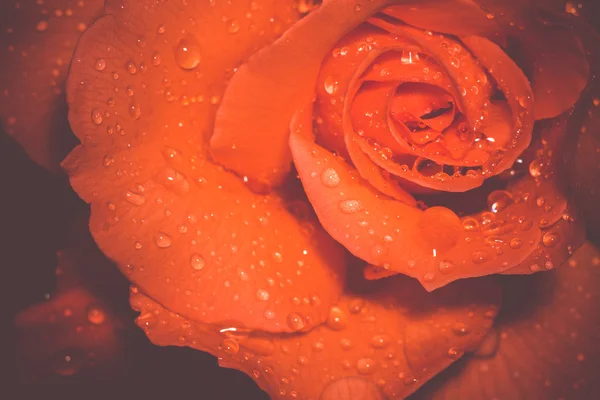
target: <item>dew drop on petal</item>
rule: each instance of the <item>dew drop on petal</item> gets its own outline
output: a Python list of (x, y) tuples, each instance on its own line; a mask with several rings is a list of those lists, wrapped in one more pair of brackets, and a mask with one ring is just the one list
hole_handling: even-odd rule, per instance
[(94, 69), (97, 71), (103, 71), (106, 67), (107, 64), (105, 59), (99, 58), (101, 59), (97, 59), (94, 65)]
[(106, 317), (104, 311), (100, 308), (96, 306), (92, 306), (88, 308), (87, 313), (87, 318), (89, 322), (95, 325), (99, 325), (103, 323), (105, 321)]
[(267, 301), (269, 298), (269, 292), (263, 289), (258, 289), (256, 292), (256, 296), (258, 300), (265, 301)]
[(373, 359), (365, 358), (357, 360), (357, 366), (356, 364), (357, 371), (361, 374), (365, 375), (370, 374), (372, 373), (375, 367), (376, 363)]
[(332, 188), (337, 187), (340, 183), (340, 178), (336, 170), (332, 168), (327, 168), (322, 172), (321, 177), (321, 182), (322, 182), (324, 186)]
[(239, 344), (235, 339), (229, 338), (225, 338), (227, 339), (224, 339), (221, 345), (222, 350), (226, 353), (230, 355), (236, 355), (239, 351)]
[(555, 247), (558, 243), (560, 238), (558, 234), (553, 232), (547, 232), (543, 235), (542, 239), (542, 243), (547, 247)]
[(518, 249), (522, 247), (523, 243), (523, 241), (519, 238), (512, 238), (509, 243), (510, 248), (514, 249)]
[(289, 313), (287, 317), (287, 323), (290, 328), (294, 331), (298, 331), (302, 330), (305, 326), (305, 322), (303, 316), (297, 313)]
[(168, 234), (161, 232), (154, 237), (155, 244), (160, 248), (168, 248), (172, 243), (171, 237)]
[(176, 62), (181, 69), (191, 70), (196, 68), (200, 64), (201, 58), (200, 48), (197, 42), (193, 39), (189, 38), (185, 38), (180, 41), (176, 47), (175, 52), (175, 58)]
[(327, 325), (330, 329), (335, 330), (341, 330), (345, 328), (347, 323), (347, 317), (345, 313), (341, 308), (335, 306), (330, 309), (329, 315), (327, 321)]
[(458, 322), (453, 325), (452, 330), (455, 335), (460, 336), (464, 336), (470, 333), (470, 330), (466, 324), (461, 322)]
[(204, 268), (205, 264), (205, 259), (200, 255), (196, 253), (195, 253), (191, 255), (190, 259), (190, 263), (191, 267), (195, 270), (201, 270)]
[(342, 212), (348, 214), (349, 214), (355, 213), (360, 211), (364, 208), (363, 207), (362, 203), (358, 200), (344, 200), (339, 203), (339, 207)]
[(103, 121), (103, 117), (101, 111), (97, 109), (93, 109), (95, 110), (92, 110), (91, 117), (92, 122), (96, 125), (100, 125)]
[(494, 213), (497, 213), (506, 209), (509, 205), (513, 203), (512, 195), (508, 192), (503, 190), (498, 190), (491, 193), (488, 197), (487, 201), (489, 210)]

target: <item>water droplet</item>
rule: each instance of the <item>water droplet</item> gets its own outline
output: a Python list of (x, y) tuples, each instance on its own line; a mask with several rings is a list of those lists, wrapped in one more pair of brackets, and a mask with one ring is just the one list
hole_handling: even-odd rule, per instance
[(373, 359), (365, 358), (357, 361), (357, 367), (356, 365), (357, 370), (359, 373), (364, 375), (372, 373), (375, 367), (376, 363)]
[(96, 109), (94, 109), (93, 111), (92, 109), (91, 118), (92, 122), (96, 125), (100, 125), (103, 121), (103, 117), (101, 111)]
[(87, 313), (87, 318), (89, 322), (95, 325), (99, 325), (103, 323), (105, 321), (106, 317), (106, 316), (103, 310), (97, 306), (92, 306), (88, 308)]
[(152, 65), (157, 66), (161, 64), (162, 60), (162, 59), (161, 55), (157, 52), (156, 52), (152, 55), (152, 59), (151, 61)]
[(493, 192), (488, 196), (487, 201), (489, 210), (494, 213), (497, 213), (506, 209), (509, 205), (513, 203), (512, 195), (508, 192), (503, 190), (498, 190)]
[(172, 243), (171, 237), (168, 234), (161, 232), (154, 237), (155, 244), (160, 248), (168, 248)]
[(130, 115), (136, 120), (140, 118), (141, 114), (141, 109), (139, 104), (132, 104), (129, 109)]
[(529, 172), (532, 177), (536, 178), (542, 175), (543, 164), (540, 160), (536, 159), (532, 161), (531, 162), (529, 166)]
[(455, 360), (461, 358), (464, 353), (461, 349), (454, 347), (453, 347), (448, 350), (448, 355), (451, 359)]
[(180, 41), (177, 46), (175, 50), (175, 58), (176, 62), (182, 69), (191, 70), (196, 68), (200, 64), (201, 58), (200, 48), (198, 44), (194, 39), (190, 38), (185, 38)]
[(331, 329), (336, 330), (340, 330), (344, 329), (347, 323), (347, 317), (345, 313), (341, 308), (335, 306), (330, 309), (329, 315), (327, 321), (327, 326)]
[(476, 251), (472, 253), (472, 260), (474, 264), (481, 264), (485, 262), (489, 259), (489, 255), (485, 252), (481, 251)]
[(134, 205), (139, 206), (145, 203), (145, 197), (141, 194), (134, 192), (130, 191), (126, 191), (128, 192), (125, 192), (125, 199), (130, 203)]
[(377, 336), (373, 336), (370, 340), (370, 345), (375, 348), (384, 348), (388, 346), (390, 342), (390, 340), (388, 336), (384, 335), (375, 335)]
[(287, 323), (290, 328), (294, 331), (298, 331), (302, 330), (305, 326), (305, 322), (303, 316), (297, 313), (289, 313), (287, 317)]
[(523, 243), (523, 241), (519, 238), (512, 238), (509, 243), (510, 248), (514, 249), (518, 249), (522, 247)]
[(195, 270), (201, 270), (204, 268), (205, 264), (205, 259), (199, 254), (195, 253), (191, 255), (190, 259), (190, 263), (191, 267)]
[(448, 260), (441, 260), (438, 267), (440, 272), (443, 274), (447, 274), (452, 272), (455, 269), (455, 265), (452, 261)]
[(157, 33), (160, 34), (164, 34), (166, 31), (166, 27), (164, 25), (160, 24), (157, 28)]
[(340, 178), (336, 170), (332, 168), (327, 168), (322, 172), (321, 176), (321, 180), (324, 186), (331, 188), (337, 187), (340, 183)]
[(338, 88), (338, 82), (331, 76), (329, 76), (325, 79), (324, 84), (324, 88), (326, 92), (330, 95), (331, 95), (335, 94)]
[(476, 219), (468, 217), (464, 219), (463, 218), (462, 225), (464, 230), (467, 231), (475, 231), (479, 230), (479, 223)]
[(137, 68), (135, 64), (131, 61), (128, 61), (125, 66), (128, 73), (129, 73), (132, 75), (136, 74), (137, 72)]
[(554, 247), (558, 244), (560, 237), (557, 233), (553, 232), (546, 232), (543, 236), (542, 241), (545, 247)]
[(344, 200), (339, 203), (339, 207), (342, 212), (348, 214), (349, 214), (355, 213), (360, 211), (364, 208), (363, 207), (362, 203), (358, 200)]
[(105, 60), (101, 58), (99, 59), (97, 59), (94, 65), (95, 70), (99, 71), (103, 71), (105, 69), (107, 64)]
[(258, 289), (256, 292), (256, 296), (258, 300), (265, 301), (267, 301), (269, 298), (269, 292), (263, 289)]
[(240, 28), (240, 24), (237, 20), (233, 20), (229, 22), (228, 31), (228, 33), (233, 34), (239, 32)]
[(43, 32), (47, 30), (49, 25), (48, 22), (49, 21), (44, 20), (37, 22), (36, 28), (39, 32)]
[(170, 190), (182, 196), (187, 194), (190, 188), (190, 184), (186, 177), (182, 174), (175, 170), (171, 168), (167, 168), (162, 172), (162, 176), (161, 176), (163, 184)]
[(239, 344), (235, 339), (229, 338), (225, 338), (227, 339), (224, 339), (221, 345), (222, 350), (226, 353), (230, 355), (236, 355), (239, 351)]
[(452, 330), (456, 336), (464, 336), (470, 333), (470, 330), (466, 324), (461, 322), (456, 322), (452, 328)]

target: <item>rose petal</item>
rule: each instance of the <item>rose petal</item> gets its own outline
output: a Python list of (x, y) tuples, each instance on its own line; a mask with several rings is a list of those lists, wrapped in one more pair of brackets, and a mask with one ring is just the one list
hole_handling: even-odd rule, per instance
[(548, 274), (525, 279), (521, 278), (506, 280), (504, 287), (505, 299), (497, 324), (497, 330), (486, 339), (474, 357), (469, 357), (452, 367), (415, 396), (415, 399), (449, 399), (466, 398), (475, 400), (495, 398), (504, 399), (538, 399), (549, 398), (590, 399), (600, 397), (600, 386), (596, 378), (600, 372), (598, 340), (600, 340), (600, 253), (592, 244), (587, 244), (573, 255), (567, 266)]
[(479, 35), (483, 36), (495, 33), (499, 30), (498, 24), (483, 11), (476, 1), (468, 0), (436, 0), (415, 4), (411, 4), (407, 5), (403, 4), (391, 6), (385, 9), (384, 13), (418, 28), (454, 35), (458, 36)]
[(0, 18), (2, 29), (0, 36), (0, 58), (2, 62), (0, 74), (0, 119), (7, 133), (16, 139), (35, 162), (55, 172), (60, 170), (59, 162), (74, 145), (68, 133), (70, 131), (66, 117), (66, 104), (64, 100), (64, 87), (69, 63), (79, 36), (100, 14), (104, 4), (104, 0), (88, 0), (84, 1), (66, 0), (26, 1), (13, 1), (7, 0), (0, 3)]
[(271, 335), (240, 331), (234, 327), (217, 328), (190, 321), (166, 310), (142, 294), (133, 293), (131, 300), (133, 308), (142, 312), (137, 322), (155, 344), (185, 346), (208, 352), (218, 357), (220, 365), (241, 370), (255, 379), (258, 385), (274, 399), (292, 398), (303, 399), (338, 399), (350, 390), (354, 393), (363, 393), (369, 399), (397, 399), (406, 397), (434, 375), (462, 356), (464, 352), (473, 350), (490, 327), (500, 301), (497, 288), (491, 281), (466, 282), (446, 288), (434, 294), (428, 294), (413, 281), (404, 277), (394, 277), (383, 283), (372, 293), (360, 296), (347, 294), (331, 309), (327, 323), (301, 335)]
[(556, 117), (566, 111), (577, 102), (583, 90), (587, 86), (590, 76), (590, 69), (585, 50), (576, 32), (566, 26), (552, 25), (543, 25), (537, 21), (537, 24), (531, 24), (524, 30), (520, 32), (519, 41), (525, 61), (530, 67), (530, 75), (534, 97), (534, 114), (536, 120)]
[(21, 381), (30, 383), (54, 382), (74, 376), (81, 380), (91, 375), (97, 378), (112, 378), (123, 375), (128, 365), (124, 341), (120, 331), (125, 317), (114, 312), (116, 304), (123, 304), (127, 294), (127, 285), (111, 264), (98, 250), (86, 229), (85, 219), (82, 224), (76, 224), (70, 232), (67, 248), (57, 253), (58, 265), (56, 269), (56, 287), (48, 300), (31, 306), (19, 312), (15, 317), (17, 365)]
[[(541, 243), (550, 248), (542, 240), (542, 229), (552, 228), (561, 218), (568, 204), (562, 186), (558, 180), (560, 175), (558, 151), (565, 138), (567, 125), (566, 117), (540, 125), (540, 138), (535, 149), (537, 156), (531, 162), (530, 173), (509, 186), (506, 191), (493, 191), (488, 198), (490, 210), (459, 219), (451, 210), (441, 207), (432, 207), (422, 211), (406, 204), (383, 197), (357, 175), (353, 168), (310, 140), (310, 126), (298, 126), (291, 136), (290, 143), (296, 167), (305, 189), (321, 223), (328, 233), (355, 255), (370, 264), (417, 278), (429, 291), (457, 279), (503, 272), (521, 265)], [(565, 249), (567, 243), (573, 251), (580, 244), (578, 236), (581, 229), (577, 227), (557, 227), (565, 236), (556, 244)], [(565, 252), (550, 251), (543, 254), (551, 258), (544, 260), (557, 266)], [(320, 177), (324, 171), (335, 171), (337, 178), (335, 186), (328, 185)], [(582, 222), (568, 218), (570, 225)], [(368, 273), (371, 277), (379, 275), (372, 270)]]
[(325, 56), (342, 36), (387, 4), (392, 0), (375, 0), (364, 4), (355, 0), (326, 1), (326, 2), (286, 32), (278, 41), (256, 54), (236, 72), (229, 85), (217, 115), (214, 133), (211, 139), (211, 153), (216, 161), (239, 174), (254, 180), (270, 182), (271, 186), (280, 183), (290, 169), (291, 157), (287, 145), (290, 121), (295, 111), (309, 102), (314, 93), (314, 88), (320, 66)]
[[(319, 229), (314, 221), (291, 215), (287, 204), (277, 195), (264, 196), (252, 193), (240, 179), (205, 159), (205, 134), (210, 133), (216, 103), (222, 94), (229, 70), (270, 40), (294, 18), (292, 4), (274, 0), (260, 2), (231, 4), (225, 3), (164, 3), (154, 8), (155, 3), (110, 3), (108, 9), (112, 14), (101, 19), (82, 36), (71, 69), (68, 91), (71, 125), (82, 143), (64, 162), (73, 186), (82, 198), (92, 203), (91, 230), (100, 247), (134, 283), (163, 305), (192, 319), (209, 323), (230, 321), (238, 326), (273, 331), (291, 331), (299, 327), (288, 325), (288, 313), (301, 314), (305, 330), (323, 321), (331, 304), (337, 300), (344, 280), (344, 255), (341, 249)], [(95, 68), (100, 59), (103, 68)], [(276, 16), (279, 25), (270, 21)]]

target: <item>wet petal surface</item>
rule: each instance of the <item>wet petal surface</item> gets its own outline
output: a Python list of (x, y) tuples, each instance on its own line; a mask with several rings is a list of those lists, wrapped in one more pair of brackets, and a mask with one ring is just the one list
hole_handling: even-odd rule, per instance
[(257, 182), (245, 182), (207, 159), (205, 144), (211, 132), (214, 115), (229, 76), (240, 62), (281, 33), (296, 18), (292, 3), (267, 0), (250, 4), (201, 3), (197, 4), (108, 2), (107, 9), (111, 14), (98, 21), (81, 39), (71, 70), (68, 89), (71, 125), (82, 143), (63, 163), (79, 196), (92, 204), (91, 231), (102, 250), (116, 262), (129, 279), (166, 307), (194, 319), (209, 323), (230, 321), (238, 326), (273, 331), (294, 331), (286, 321), (289, 313), (302, 315), (305, 330), (323, 321), (331, 304), (337, 300), (343, 282), (344, 255), (340, 248), (322, 232), (310, 217), (292, 215), (290, 202), (275, 194), (261, 195), (271, 190)]
[(3, 30), (0, 34), (0, 58), (2, 62), (0, 66), (0, 118), (6, 132), (17, 140), (35, 162), (55, 172), (60, 170), (59, 162), (74, 145), (66, 118), (65, 85), (69, 64), (79, 36), (102, 13), (104, 0), (51, 0), (41, 1), (27, 0), (25, 1), (3, 1), (0, 5), (0, 24)]
[(600, 287), (600, 251), (589, 243), (575, 253), (566, 265), (553, 272), (529, 278), (509, 279), (504, 283), (504, 292), (510, 294), (503, 303), (503, 307), (497, 321), (497, 328), (491, 332), (475, 355), (467, 358), (440, 376), (440, 380), (427, 385), (422, 392), (415, 395), (415, 399), (510, 399), (555, 398), (582, 399), (597, 398), (600, 394), (600, 386), (596, 378), (600, 372), (597, 343), (600, 337), (599, 305)]
[(137, 322), (155, 344), (188, 346), (217, 355), (221, 366), (240, 369), (249, 375), (274, 399), (338, 399), (361, 393), (368, 399), (401, 399), (413, 392), (426, 381), (467, 352), (474, 349), (492, 324), (500, 300), (497, 288), (491, 281), (463, 282), (443, 289), (433, 294), (427, 294), (416, 282), (405, 277), (395, 277), (385, 282), (377, 282), (374, 293), (359, 295), (346, 295), (331, 310), (326, 324), (301, 335), (269, 335), (241, 331), (233, 327), (216, 328), (189, 321), (164, 309), (134, 288), (131, 299), (132, 307), (141, 312)]

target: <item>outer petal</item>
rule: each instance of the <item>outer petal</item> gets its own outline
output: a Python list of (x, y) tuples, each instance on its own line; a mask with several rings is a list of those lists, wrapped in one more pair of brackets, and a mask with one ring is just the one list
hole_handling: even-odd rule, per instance
[(222, 366), (240, 369), (255, 379), (260, 387), (274, 399), (321, 399), (325, 400), (359, 398), (370, 399), (401, 399), (418, 389), (423, 383), (476, 346), (491, 325), (499, 303), (497, 287), (491, 281), (463, 282), (429, 295), (413, 281), (405, 277), (396, 277), (384, 282), (378, 282), (373, 293), (360, 296), (347, 294), (331, 311), (327, 324), (300, 335), (268, 335), (240, 331), (233, 327), (215, 328), (192, 322), (170, 312), (136, 291), (131, 298), (133, 308), (142, 312), (137, 322), (155, 344), (185, 346), (212, 353), (218, 357)]
[(590, 78), (590, 69), (585, 50), (575, 31), (569, 27), (557, 25), (543, 25), (537, 21), (538, 27), (534, 24), (522, 32), (520, 36), (522, 51), (530, 68), (530, 76), (535, 100), (534, 104), (535, 108), (534, 112), (536, 120), (556, 117), (572, 107), (579, 99)]
[(496, 330), (487, 337), (474, 357), (468, 357), (450, 369), (416, 395), (414, 399), (451, 399), (464, 398), (479, 400), (496, 398), (513, 400), (558, 398), (573, 399), (591, 399), (600, 397), (600, 385), (597, 378), (600, 373), (599, 350), (597, 344), (600, 337), (600, 253), (593, 245), (587, 244), (573, 255), (567, 266), (551, 273), (526, 279), (510, 279), (505, 282), (504, 291), (509, 299), (504, 302)]
[(351, 0), (330, 0), (296, 24), (271, 46), (264, 49), (252, 57), (249, 62), (241, 67), (231, 80), (217, 115), (214, 134), (211, 140), (211, 153), (216, 161), (239, 174), (253, 180), (279, 184), (290, 170), (291, 156), (287, 145), (290, 121), (296, 111), (310, 101), (322, 61), (338, 40), (353, 28), (392, 1), (388, 0), (377, 0), (366, 2)]
[(483, 36), (487, 34), (492, 34), (499, 30), (499, 27), (493, 18), (489, 18), (484, 10), (478, 5), (476, 0), (436, 0), (415, 4), (401, 4), (392, 6), (383, 11), (387, 14), (405, 22), (410, 25), (420, 28), (458, 36), (479, 35)]
[(74, 145), (69, 134), (70, 130), (66, 118), (66, 104), (64, 98), (64, 87), (69, 63), (78, 38), (90, 23), (100, 15), (105, 0), (55, 0), (37, 1), (31, 0), (19, 1), (7, 0), (0, 3), (0, 23), (2, 30), (0, 37), (0, 117), (5, 130), (19, 142), (35, 162), (53, 171), (60, 171), (59, 162)]
[(115, 270), (95, 246), (83, 223), (71, 232), (72, 236), (66, 249), (58, 253), (58, 265), (56, 269), (56, 288), (43, 303), (35, 304), (18, 313), (15, 319), (17, 364), (21, 381), (25, 383), (58, 382), (71, 377), (81, 380), (91, 377), (98, 379), (109, 379), (122, 376), (128, 365), (124, 340), (121, 330), (124, 324), (123, 316), (114, 312), (115, 306), (122, 305), (128, 290), (125, 281)]
[[(212, 118), (229, 72), (243, 59), (275, 36), (294, 16), (291, 4), (274, 0), (253, 3), (202, 3), (111, 2), (107, 8), (113, 15), (102, 18), (81, 38), (71, 70), (68, 89), (71, 125), (82, 142), (64, 163), (76, 191), (87, 201), (92, 203), (91, 230), (101, 249), (143, 290), (166, 307), (194, 319), (209, 323), (230, 321), (238, 326), (275, 331), (307, 329), (325, 319), (330, 305), (338, 299), (343, 280), (344, 259), (342, 250), (308, 219), (294, 216), (288, 212), (289, 205), (276, 195), (266, 196), (254, 195), (240, 180), (204, 158), (205, 135), (212, 130)], [(287, 316), (293, 312), (304, 318), (302, 327), (288, 325)], [(280, 25), (269, 22), (275, 16)]]

